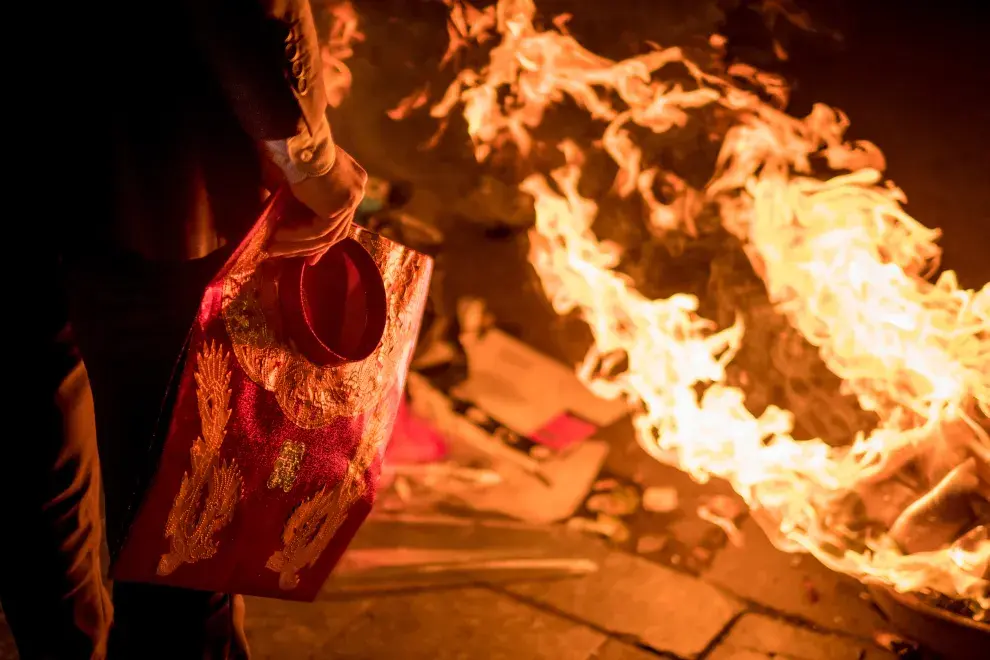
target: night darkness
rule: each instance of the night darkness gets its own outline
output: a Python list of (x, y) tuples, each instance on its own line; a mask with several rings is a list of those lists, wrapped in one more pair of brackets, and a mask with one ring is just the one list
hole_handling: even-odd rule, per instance
[[(872, 140), (886, 153), (889, 177), (908, 194), (908, 211), (924, 224), (943, 228), (944, 266), (958, 271), (962, 286), (978, 288), (990, 279), (990, 261), (985, 257), (990, 243), (990, 79), (985, 34), (987, 21), (977, 3), (954, 0), (943, 2), (915, 2), (891, 0), (814, 0), (796, 3), (807, 8), (816, 22), (837, 28), (844, 36), (840, 45), (824, 37), (792, 34), (791, 61), (780, 68), (794, 83), (792, 112), (805, 113), (813, 101), (822, 101), (843, 109), (851, 119), (850, 138)], [(731, 34), (734, 25), (745, 25), (746, 17), (732, 16), (726, 30)]]

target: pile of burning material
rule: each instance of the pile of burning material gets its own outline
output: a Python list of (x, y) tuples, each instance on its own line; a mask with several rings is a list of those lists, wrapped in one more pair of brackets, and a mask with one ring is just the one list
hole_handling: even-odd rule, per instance
[[(599, 56), (582, 47), (560, 20), (541, 30), (532, 0), (503, 0), (483, 11), (449, 0), (451, 9), (449, 63), (457, 52), (480, 45), (491, 50), (483, 67), (462, 69), (430, 113), (444, 120), (460, 105), (478, 161), (509, 147), (524, 160), (536, 151), (542, 119), (560, 105), (580, 108), (603, 128), (599, 145), (617, 169), (612, 195), (597, 202), (582, 194), (586, 165), (603, 156), (566, 139), (559, 143), (559, 159), (546, 173), (534, 172), (519, 187), (533, 197), (537, 223), (530, 233), (530, 261), (557, 313), (581, 317), (595, 340), (577, 373), (594, 392), (632, 405), (640, 444), (653, 458), (679, 467), (701, 481), (717, 475), (731, 483), (776, 545), (783, 550), (809, 552), (832, 569), (904, 592), (925, 591), (964, 603), (972, 618), (985, 620), (990, 603), (990, 424), (990, 288), (962, 290), (950, 270), (930, 280), (939, 263), (938, 232), (923, 226), (903, 211), (904, 194), (883, 178), (884, 158), (874, 144), (844, 140), (848, 120), (840, 111), (818, 104), (805, 119), (786, 115), (787, 89), (779, 78), (739, 64), (721, 72), (701, 68), (676, 48), (661, 48), (618, 62)], [(746, 338), (745, 314), (738, 313), (722, 327), (703, 315), (696, 295), (646, 296), (630, 273), (620, 244), (598, 238), (607, 228), (598, 216), (612, 197), (639, 208), (657, 240), (688, 242), (717, 226), (745, 255), (775, 314), (787, 321), (858, 406), (857, 416), (874, 421), (839, 440), (797, 436), (795, 414), (767, 400), (747, 403), (745, 377), (729, 378)], [(703, 185), (694, 185), (648, 146), (653, 138), (699, 128), (713, 154), (711, 175)], [(787, 347), (773, 334), (764, 350), (782, 352), (773, 362), (786, 364)], [(713, 51), (724, 47), (724, 39), (712, 37)]]

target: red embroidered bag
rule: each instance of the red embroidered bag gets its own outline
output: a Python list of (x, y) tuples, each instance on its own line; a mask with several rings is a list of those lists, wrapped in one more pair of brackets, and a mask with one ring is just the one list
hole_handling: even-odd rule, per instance
[(263, 248), (272, 227), (299, 204), (286, 193), (279, 193), (270, 201), (260, 219), (205, 292), (192, 331), (161, 459), (112, 571), (114, 579), (299, 600), (313, 600), (372, 506), (382, 457), (396, 416), (427, 296), (433, 262), (426, 256), (357, 227), (312, 267), (300, 259), (265, 259)]

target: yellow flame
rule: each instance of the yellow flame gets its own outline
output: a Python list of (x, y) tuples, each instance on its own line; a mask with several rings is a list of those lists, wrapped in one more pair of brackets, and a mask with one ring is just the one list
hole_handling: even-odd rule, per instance
[[(560, 144), (566, 163), (546, 177), (535, 173), (520, 185), (535, 200), (536, 224), (531, 233), (529, 258), (558, 314), (578, 313), (593, 333), (594, 343), (578, 374), (600, 396), (626, 398), (638, 412), (634, 419), (640, 445), (656, 459), (678, 466), (702, 482), (713, 475), (728, 480), (752, 508), (754, 516), (779, 548), (808, 551), (832, 569), (907, 591), (925, 588), (990, 607), (986, 570), (990, 547), (985, 525), (931, 546), (907, 543), (913, 523), (945, 515), (939, 507), (953, 497), (989, 499), (990, 439), (984, 427), (990, 407), (990, 288), (962, 290), (949, 270), (932, 283), (926, 278), (938, 265), (937, 231), (922, 226), (902, 209), (903, 193), (883, 180), (884, 158), (874, 144), (844, 140), (848, 120), (841, 112), (820, 104), (803, 120), (783, 113), (787, 91), (780, 79), (745, 66), (734, 66), (723, 77), (704, 71), (676, 48), (661, 48), (617, 63), (589, 52), (564, 30), (562, 20), (546, 31), (536, 28), (533, 0), (503, 0), (482, 13), (448, 0), (454, 11), (450, 56), (495, 29), (500, 39), (482, 70), (463, 69), (430, 113), (443, 119), (460, 104), (479, 161), (510, 142), (525, 157), (547, 109), (568, 99), (605, 125), (600, 145), (619, 167), (615, 190), (623, 197), (638, 193), (647, 207), (650, 226), (658, 235), (676, 228), (693, 235), (696, 211), (705, 203), (717, 205), (724, 227), (739, 239), (777, 308), (813, 346), (864, 409), (878, 414), (879, 426), (842, 447), (792, 438), (793, 415), (772, 405), (757, 417), (746, 408), (742, 390), (726, 384), (726, 370), (745, 333), (741, 319), (725, 330), (698, 315), (698, 298), (684, 294), (649, 300), (617, 268), (621, 250), (591, 232), (598, 205), (578, 193), (584, 155), (572, 140)], [(644, 165), (649, 159), (635, 137), (634, 126), (658, 134), (679, 129), (703, 109), (730, 120), (711, 180), (698, 191), (670, 172)], [(877, 486), (936, 453), (940, 460), (925, 462), (925, 491), (886, 518), (883, 531), (867, 533), (845, 523), (849, 502), (877, 497)], [(686, 72), (688, 84), (664, 81), (657, 73), (672, 64)], [(657, 180), (666, 183), (675, 200), (663, 204), (653, 192)], [(615, 374), (616, 355), (623, 357), (627, 368)]]

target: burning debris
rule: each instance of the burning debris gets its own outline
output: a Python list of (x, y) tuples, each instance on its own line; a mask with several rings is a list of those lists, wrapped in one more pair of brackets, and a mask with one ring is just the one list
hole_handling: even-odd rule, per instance
[(730, 542), (737, 546), (743, 545), (742, 534), (738, 526), (745, 516), (745, 511), (737, 499), (725, 496), (713, 496), (699, 506), (697, 510), (698, 517), (709, 522), (723, 530)]
[[(715, 475), (730, 482), (776, 545), (787, 551), (809, 551), (832, 569), (903, 591), (927, 590), (972, 603), (981, 617), (990, 605), (986, 567), (990, 558), (987, 504), (990, 493), (990, 286), (977, 291), (960, 289), (951, 270), (930, 281), (939, 263), (938, 232), (921, 225), (903, 210), (904, 194), (883, 177), (883, 156), (872, 143), (845, 141), (848, 120), (840, 111), (819, 104), (803, 120), (786, 115), (787, 90), (780, 79), (740, 65), (723, 72), (704, 70), (676, 48), (661, 48), (618, 62), (593, 54), (559, 26), (540, 29), (533, 0), (503, 0), (483, 11), (448, 0), (451, 11), (448, 65), (469, 48), (493, 43), (487, 65), (463, 69), (429, 113), (445, 121), (460, 105), (478, 161), (511, 146), (522, 159), (534, 154), (543, 117), (564, 103), (581, 108), (603, 128), (599, 146), (617, 168), (613, 191), (620, 198), (639, 204), (654, 235), (694, 237), (712, 217), (742, 249), (774, 305), (876, 423), (872, 429), (856, 429), (839, 444), (794, 437), (795, 415), (768, 401), (750, 408), (741, 385), (729, 381), (729, 367), (745, 341), (742, 313), (722, 327), (700, 315), (700, 299), (687, 293), (651, 299), (624, 270), (623, 249), (592, 231), (600, 204), (582, 195), (582, 174), (597, 152), (584, 152), (573, 139), (559, 142), (559, 162), (548, 172), (529, 175), (519, 188), (533, 197), (537, 223), (530, 233), (530, 259), (556, 312), (580, 316), (595, 340), (578, 376), (597, 395), (623, 399), (633, 407), (639, 442), (653, 458), (680, 467), (702, 482)], [(701, 124), (715, 154), (711, 179), (699, 187), (663, 165), (649, 146), (651, 136), (669, 136)], [(603, 529), (616, 520), (603, 511), (593, 523)]]
[[(460, 304), (462, 337), (469, 366), (467, 378), (446, 390), (420, 374), (412, 373), (409, 380), (410, 416), (444, 439), (447, 464), (413, 467), (394, 464), (396, 475), (406, 477), (407, 483), (422, 495), (413, 505), (429, 507), (439, 504), (446, 510), (458, 510), (468, 515), (484, 511), (539, 525), (568, 519), (582, 505), (605, 461), (609, 445), (592, 437), (596, 431), (626, 414), (623, 405), (599, 400), (585, 389), (569, 369), (495, 329), (481, 332), (476, 322), (485, 323), (486, 311), (471, 299)], [(604, 516), (638, 506), (638, 493), (620, 500), (603, 492), (596, 505)], [(424, 442), (424, 429), (419, 430), (420, 443)], [(395, 451), (403, 451), (400, 440)]]
[(665, 513), (669, 513), (678, 509), (679, 499), (676, 489), (669, 487), (651, 487), (644, 490), (642, 503), (643, 509), (650, 512)]

